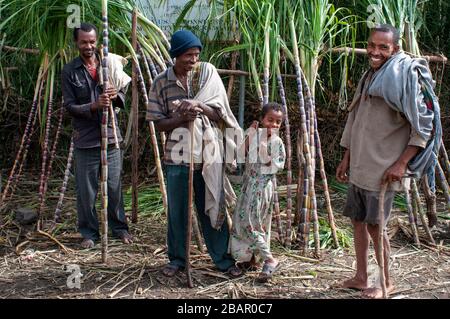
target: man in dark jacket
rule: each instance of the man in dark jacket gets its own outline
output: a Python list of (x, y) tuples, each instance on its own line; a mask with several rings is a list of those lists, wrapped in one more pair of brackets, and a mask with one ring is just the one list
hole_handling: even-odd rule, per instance
[[(99, 239), (99, 225), (95, 205), (98, 189), (98, 182), (101, 164), (100, 150), (101, 142), (101, 127), (102, 109), (112, 103), (116, 106), (123, 108), (125, 100), (125, 89), (118, 90), (111, 85), (104, 93), (99, 81), (101, 70), (101, 64), (100, 59), (96, 52), (97, 40), (97, 31), (95, 26), (87, 23), (82, 23), (79, 28), (74, 28), (74, 40), (79, 52), (79, 56), (64, 66), (62, 73), (62, 88), (65, 107), (72, 117), (73, 131), (73, 139), (75, 147), (75, 172), (77, 199), (78, 228), (83, 238), (81, 245), (84, 248), (93, 248), (95, 241)], [(122, 242), (127, 244), (132, 242), (132, 238), (129, 233), (125, 215), (121, 185), (122, 156), (121, 150), (114, 147), (114, 136), (112, 124), (109, 122), (108, 131), (108, 191), (108, 224), (114, 236), (120, 238)], [(119, 131), (117, 130), (118, 142), (123, 141)]]

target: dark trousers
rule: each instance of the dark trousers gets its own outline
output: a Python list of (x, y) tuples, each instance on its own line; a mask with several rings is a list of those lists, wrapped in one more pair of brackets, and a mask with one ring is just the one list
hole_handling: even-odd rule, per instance
[[(170, 165), (166, 165), (167, 188), (168, 204), (168, 256), (171, 265), (175, 265), (181, 267), (185, 267), (186, 241), (188, 202), (188, 188), (189, 168), (186, 166)], [(194, 183), (194, 198), (198, 218), (200, 222), (204, 239), (209, 253), (214, 263), (220, 270), (224, 271), (236, 263), (227, 252), (229, 239), (229, 231), (227, 223), (225, 221), (220, 230), (215, 230), (211, 225), (209, 217), (205, 213), (205, 183), (200, 170), (196, 170), (194, 173), (193, 185)]]
[[(100, 147), (84, 149), (75, 148), (75, 174), (77, 199), (78, 229), (84, 238), (88, 239), (97, 240), (100, 238), (99, 229), (99, 224), (95, 204), (99, 186), (99, 179), (101, 172), (101, 158)], [(123, 233), (128, 231), (128, 227), (125, 215), (121, 185), (122, 158), (120, 149), (109, 147), (108, 152), (108, 224), (113, 236), (118, 237)]]

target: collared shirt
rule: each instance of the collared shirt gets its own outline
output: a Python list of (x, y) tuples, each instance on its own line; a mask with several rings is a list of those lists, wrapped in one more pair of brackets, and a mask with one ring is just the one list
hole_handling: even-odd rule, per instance
[[(101, 146), (101, 127), (102, 111), (91, 112), (91, 105), (98, 100), (99, 96), (102, 92), (102, 87), (94, 80), (80, 57), (77, 57), (69, 63), (65, 65), (62, 71), (62, 89), (64, 102), (64, 106), (72, 117), (73, 133), (74, 144), (76, 148), (92, 148)], [(118, 92), (117, 98), (112, 105), (124, 108), (126, 88)], [(108, 120), (108, 144), (114, 144), (114, 138), (111, 120)], [(117, 136), (120, 143), (122, 140), (116, 117)], [(100, 71), (100, 64), (97, 70), (97, 75)]]
[[(176, 76), (172, 67), (170, 67), (156, 77), (151, 88), (149, 95), (149, 101), (146, 116), (147, 121), (159, 121), (157, 120), (172, 118), (175, 114), (177, 107), (174, 103), (174, 101), (193, 98), (193, 92), (189, 87), (185, 89)], [(165, 147), (164, 164), (173, 164), (177, 162), (176, 160), (172, 158), (172, 151), (177, 143), (183, 138), (179, 136), (173, 136), (172, 131), (167, 134), (168, 136)], [(189, 122), (185, 122), (180, 127), (189, 130)]]
[[(340, 145), (350, 150), (350, 174), (349, 179), (351, 183), (363, 189), (371, 191), (379, 191), (382, 177), (387, 169), (393, 165), (400, 157), (408, 145), (424, 148), (427, 142), (412, 127), (403, 114), (393, 109), (387, 104), (383, 98), (374, 96), (368, 96), (366, 92), (368, 84), (371, 78), (371, 74), (369, 74), (364, 83), (359, 103), (353, 108), (348, 117)], [(398, 191), (402, 190), (402, 185), (398, 181), (391, 184), (390, 189), (394, 191)]]

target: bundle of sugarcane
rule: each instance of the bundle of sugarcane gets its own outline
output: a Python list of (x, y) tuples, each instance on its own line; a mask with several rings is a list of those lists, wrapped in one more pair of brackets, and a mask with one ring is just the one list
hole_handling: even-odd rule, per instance
[(36, 83), (33, 101), (27, 121), (24, 133), (22, 137), (21, 143), (4, 189), (1, 198), (0, 207), (3, 207), (8, 197), (12, 198), (16, 186), (17, 186), (27, 155), (34, 129), (37, 117), (37, 113), (41, 101), (43, 88), (47, 74), (48, 62), (48, 57), (46, 54), (40, 67)]

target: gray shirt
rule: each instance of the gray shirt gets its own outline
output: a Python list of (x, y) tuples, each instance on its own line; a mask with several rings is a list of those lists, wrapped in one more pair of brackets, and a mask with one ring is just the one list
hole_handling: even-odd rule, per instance
[[(91, 112), (91, 106), (98, 98), (102, 91), (102, 87), (92, 77), (80, 57), (77, 57), (69, 63), (65, 65), (62, 71), (62, 89), (64, 102), (64, 106), (72, 117), (73, 133), (74, 144), (76, 148), (89, 148), (100, 147), (101, 143), (101, 128), (102, 110)], [(117, 98), (113, 101), (113, 106), (124, 108), (126, 88), (118, 92)], [(109, 118), (108, 125), (108, 144), (114, 144), (114, 138), (111, 120)], [(117, 136), (120, 143), (122, 140), (116, 117)], [(98, 67), (97, 74), (101, 71), (101, 67)]]

